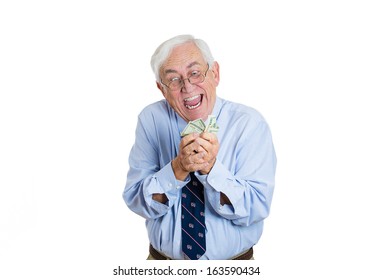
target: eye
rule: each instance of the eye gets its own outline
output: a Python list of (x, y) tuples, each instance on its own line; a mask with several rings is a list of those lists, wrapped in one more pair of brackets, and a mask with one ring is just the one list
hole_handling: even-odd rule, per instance
[(193, 77), (199, 76), (200, 75), (200, 71), (196, 70), (194, 71), (192, 71), (190, 76)]
[(169, 83), (178, 82), (180, 81), (180, 78), (178, 77), (174, 77), (169, 80), (171, 82)]

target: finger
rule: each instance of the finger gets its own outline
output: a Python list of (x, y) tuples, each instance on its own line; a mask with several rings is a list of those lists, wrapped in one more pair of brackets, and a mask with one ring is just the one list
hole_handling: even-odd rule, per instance
[(200, 153), (188, 156), (183, 158), (182, 160), (182, 164), (189, 172), (191, 169), (195, 169), (194, 165), (199, 165), (207, 162), (205, 158), (204, 157), (206, 153), (204, 152), (202, 153)]
[(209, 147), (213, 148), (214, 149), (218, 149), (219, 145), (218, 139), (216, 135), (217, 134), (211, 133), (202, 133), (198, 139), (203, 139), (204, 141), (199, 142), (203, 147), (209, 149)]
[(212, 144), (216, 142), (217, 142), (217, 138), (216, 134), (207, 132), (204, 132), (198, 136), (201, 136), (199, 137), (207, 141), (212, 143)]
[(203, 151), (203, 152), (192, 155), (189, 158), (190, 162), (196, 164), (201, 164), (205, 162), (206, 162), (206, 161), (205, 157), (207, 153)]
[(203, 151), (203, 149), (198, 142), (194, 141), (183, 147), (182, 152), (185, 156), (193, 155), (195, 154)]
[(208, 153), (209, 152), (211, 152), (212, 148), (212, 143), (204, 138), (200, 137), (195, 140), (195, 141), (202, 149)]
[(186, 165), (186, 169), (190, 172), (192, 172), (202, 170), (206, 168), (209, 164), (207, 162), (204, 162), (200, 163), (193, 163)]
[(183, 148), (188, 145), (194, 141), (199, 137), (199, 134), (197, 133), (193, 133), (188, 135), (187, 135), (182, 138), (180, 143), (180, 147)]

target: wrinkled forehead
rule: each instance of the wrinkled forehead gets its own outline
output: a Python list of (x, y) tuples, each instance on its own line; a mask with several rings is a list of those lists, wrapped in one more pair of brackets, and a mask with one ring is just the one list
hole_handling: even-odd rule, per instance
[(160, 72), (164, 74), (172, 70), (184, 70), (192, 67), (196, 65), (203, 65), (205, 62), (202, 54), (198, 47), (192, 42), (189, 42), (184, 44), (177, 46), (171, 51), (169, 56), (164, 62), (160, 70)]

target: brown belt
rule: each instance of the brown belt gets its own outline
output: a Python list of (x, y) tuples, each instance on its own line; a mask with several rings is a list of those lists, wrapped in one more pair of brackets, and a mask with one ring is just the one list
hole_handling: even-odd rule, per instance
[[(149, 252), (152, 257), (156, 260), (173, 260), (165, 256), (155, 249), (154, 249), (152, 245), (150, 244), (149, 248)], [(252, 259), (253, 255), (253, 248), (251, 247), (250, 249), (239, 255), (231, 259), (234, 260), (248, 260)]]

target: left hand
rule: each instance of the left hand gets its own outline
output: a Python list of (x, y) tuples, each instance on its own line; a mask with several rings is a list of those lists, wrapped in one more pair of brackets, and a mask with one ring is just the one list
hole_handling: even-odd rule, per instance
[(200, 134), (200, 136), (194, 141), (196, 142), (202, 147), (205, 152), (203, 159), (206, 163), (204, 168), (198, 171), (202, 174), (209, 174), (209, 173), (214, 165), (218, 154), (219, 148), (219, 144), (217, 136), (214, 133), (204, 132)]

